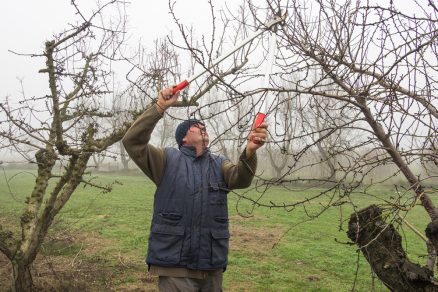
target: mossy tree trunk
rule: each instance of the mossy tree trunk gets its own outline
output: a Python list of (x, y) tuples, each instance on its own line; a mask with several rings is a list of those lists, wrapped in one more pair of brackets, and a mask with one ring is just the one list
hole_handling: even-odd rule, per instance
[(438, 283), (434, 282), (433, 277), (433, 272), (427, 268), (411, 262), (407, 257), (402, 245), (402, 238), (393, 225), (385, 222), (383, 218), (381, 209), (375, 205), (372, 205), (356, 213), (351, 214), (349, 224), (348, 237), (357, 244), (366, 259), (369, 263), (372, 269), (385, 286), (392, 291), (420, 292), (423, 291), (438, 291)]

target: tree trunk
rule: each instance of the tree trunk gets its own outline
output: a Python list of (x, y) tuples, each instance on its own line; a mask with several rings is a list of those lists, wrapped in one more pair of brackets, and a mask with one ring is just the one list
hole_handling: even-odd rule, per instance
[(128, 169), (129, 171), (129, 163), (130, 159), (125, 150), (123, 145), (121, 141), (119, 143), (120, 150), (121, 160), (123, 166), (123, 170), (127, 171)]
[(425, 231), (426, 235), (429, 240), (428, 241), (428, 257), (429, 255), (428, 261), (428, 265), (429, 269), (433, 269), (437, 254), (438, 248), (438, 220), (433, 220), (435, 221), (430, 222), (427, 227)]
[(24, 264), (21, 262), (13, 260), (12, 263), (13, 272), (12, 287), (12, 291), (15, 292), (25, 292), (32, 291), (33, 289), (33, 282), (32, 277), (30, 271), (30, 265), (26, 264)]
[(392, 224), (387, 224), (382, 218), (382, 212), (379, 207), (372, 205), (356, 213), (351, 214), (349, 224), (348, 237), (358, 245), (367, 260), (375, 273), (383, 283), (386, 286), (392, 291), (438, 291), (438, 286), (432, 279), (433, 273), (426, 267), (422, 267), (417, 264), (410, 262), (402, 246), (402, 238)]

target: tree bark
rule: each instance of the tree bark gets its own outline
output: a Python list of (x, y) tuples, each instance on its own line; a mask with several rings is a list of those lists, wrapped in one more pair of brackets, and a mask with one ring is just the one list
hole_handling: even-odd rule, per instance
[(387, 287), (392, 291), (438, 291), (438, 284), (433, 281), (433, 273), (426, 267), (422, 267), (417, 264), (410, 262), (402, 246), (402, 238), (392, 224), (387, 224), (382, 217), (382, 212), (379, 207), (372, 205), (356, 213), (351, 214), (349, 224), (348, 237), (358, 245), (367, 260), (375, 273), (383, 283)]
[(30, 272), (30, 268), (29, 264), (26, 264), (21, 261), (18, 261), (14, 260), (10, 263), (12, 263), (13, 272), (12, 291), (15, 292), (25, 292), (32, 291), (33, 289), (33, 284), (32, 277)]
[(435, 221), (430, 222), (426, 228), (425, 232), (428, 239), (429, 239), (428, 246), (428, 256), (429, 254), (428, 265), (429, 269), (433, 269), (436, 259), (438, 243), (438, 220), (433, 220)]

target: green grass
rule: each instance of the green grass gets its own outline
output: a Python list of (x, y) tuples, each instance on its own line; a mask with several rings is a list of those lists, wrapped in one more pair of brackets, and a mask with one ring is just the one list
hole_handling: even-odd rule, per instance
[[(362, 256), (358, 254), (355, 246), (344, 244), (349, 241), (346, 235), (349, 216), (353, 210), (350, 204), (324, 211), (313, 220), (309, 220), (309, 216), (319, 214), (330, 200), (327, 195), (294, 209), (255, 207), (250, 201), (243, 199), (238, 200), (238, 195), (230, 193), (229, 198), (230, 223), (233, 236), (227, 271), (224, 275), (225, 291), (351, 291), (354, 285), (356, 291), (370, 291), (372, 280), (370, 268)], [(82, 252), (82, 245), (78, 242), (73, 242), (66, 246), (49, 240), (44, 246), (43, 253), (47, 255), (60, 255), (72, 258), (76, 257), (102, 265), (116, 265), (121, 255), (128, 259), (133, 259), (130, 268), (134, 271), (145, 273), (146, 268), (142, 262), (147, 248), (147, 243), (155, 186), (143, 176), (99, 174), (99, 180), (103, 185), (117, 180), (124, 185), (115, 184), (112, 192), (104, 194), (93, 188), (80, 186), (56, 219), (50, 235), (54, 237), (61, 232), (81, 233), (89, 237), (96, 236), (93, 253)], [(9, 184), (15, 194), (11, 195), (3, 177), (0, 181), (0, 222), (10, 227), (18, 221), (25, 197), (29, 195), (34, 182), (33, 176), (27, 172), (15, 177)], [(285, 189), (276, 187), (269, 190), (258, 202), (262, 204), (279, 204), (296, 202), (316, 194), (321, 190)], [(425, 245), (410, 229), (403, 229), (404, 241), (411, 259), (424, 263)], [(408, 220), (422, 232), (428, 222), (428, 217), (421, 207), (416, 207), (409, 213)], [(353, 198), (357, 208), (361, 208), (381, 199), (355, 194)], [(113, 283), (133, 283), (141, 281), (133, 274), (128, 273)], [(261, 194), (253, 190), (247, 193), (239, 192), (249, 198), (257, 199)], [(381, 197), (388, 197), (391, 190), (379, 189), (374, 191)], [(382, 284), (376, 280), (374, 291), (388, 291)], [(7, 171), (7, 176), (12, 177), (16, 171)], [(239, 214), (249, 216), (243, 218)]]

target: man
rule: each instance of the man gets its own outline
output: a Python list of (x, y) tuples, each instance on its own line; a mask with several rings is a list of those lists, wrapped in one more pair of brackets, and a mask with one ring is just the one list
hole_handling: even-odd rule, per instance
[(229, 238), (227, 200), (228, 190), (249, 187), (253, 178), (257, 162), (256, 152), (265, 142), (267, 135), (267, 124), (263, 123), (257, 129), (253, 129), (248, 136), (248, 142), (236, 165), (224, 157), (211, 154), (208, 148), (209, 138), (204, 124), (197, 120), (186, 120), (177, 127), (175, 136), (179, 149), (171, 148), (160, 149), (148, 144), (152, 131), (167, 109), (177, 101), (179, 92), (173, 94), (172, 88), (166, 88), (159, 93), (156, 103), (151, 105), (133, 124), (123, 139), (123, 143), (129, 155), (145, 174), (156, 184), (157, 188), (154, 198), (154, 207), (149, 240), (147, 262), (151, 273), (159, 276), (159, 291), (222, 291), (222, 274), (227, 265), (228, 243)]

